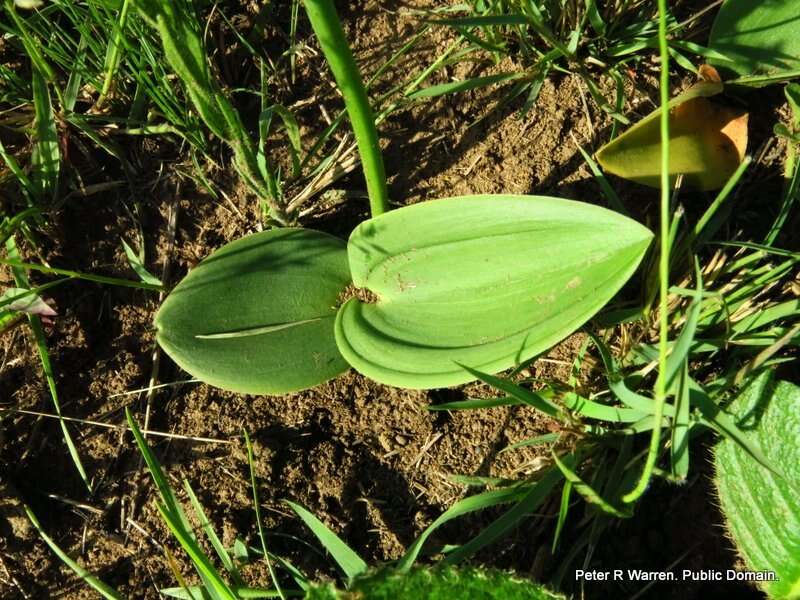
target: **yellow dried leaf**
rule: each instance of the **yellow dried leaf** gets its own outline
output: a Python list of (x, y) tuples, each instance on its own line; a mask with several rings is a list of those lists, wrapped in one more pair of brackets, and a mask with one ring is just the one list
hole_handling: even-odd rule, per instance
[[(670, 102), (670, 178), (673, 183), (680, 173), (684, 176), (684, 185), (701, 190), (713, 190), (721, 188), (743, 160), (747, 144), (748, 114), (743, 110), (723, 105), (707, 98), (720, 92), (723, 85), (713, 81), (704, 81), (694, 86)], [(597, 152), (597, 160), (607, 172), (656, 188), (660, 187), (661, 152), (659, 114), (659, 108)]]

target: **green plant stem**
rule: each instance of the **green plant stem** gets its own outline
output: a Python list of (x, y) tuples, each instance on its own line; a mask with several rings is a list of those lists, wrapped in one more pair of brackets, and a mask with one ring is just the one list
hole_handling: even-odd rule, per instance
[[(660, 222), (659, 291), (659, 366), (655, 389), (655, 403), (652, 422), (659, 424), (663, 418), (667, 384), (666, 377), (666, 368), (668, 349), (668, 295), (669, 291), (670, 235), (669, 210), (670, 204), (669, 163), (669, 61), (666, 18), (667, 10), (667, 0), (658, 0), (659, 16), (659, 44), (661, 65), (660, 84), (660, 101), (661, 105), (660, 124), (661, 135)], [(652, 476), (661, 442), (661, 427), (657, 425), (652, 430), (650, 443), (644, 467), (637, 485), (623, 497), (624, 502), (629, 503), (635, 502), (646, 490)]]
[(769, 246), (773, 245), (781, 231), (788, 217), (792, 206), (800, 195), (800, 164), (798, 160), (797, 144), (790, 140), (786, 143), (788, 144), (784, 175), (785, 182), (782, 205), (778, 216), (772, 226), (765, 240), (765, 245)]
[(372, 217), (379, 215), (388, 210), (388, 193), (384, 167), (374, 117), (363, 82), (352, 54), (345, 38), (338, 16), (331, 0), (305, 0), (306, 12), (345, 102), (357, 143), (367, 186)]
[(30, 263), (0, 258), (0, 265), (5, 265), (13, 267), (38, 271), (51, 274), (62, 275), (67, 277), (89, 281), (97, 283), (148, 290), (159, 291), (163, 291), (163, 286), (97, 275), (82, 273), (70, 270), (51, 267)]
[(131, 3), (130, 0), (124, 0), (119, 15), (119, 19), (114, 28), (114, 32), (110, 41), (110, 53), (106, 65), (106, 72), (103, 84), (96, 105), (99, 109), (103, 105), (111, 89), (115, 74), (121, 57), (122, 39), (124, 32)]
[(734, 173), (726, 183), (715, 199), (697, 223), (694, 229), (694, 239), (700, 239), (702, 235), (704, 239), (708, 239), (709, 235), (703, 235), (705, 229), (720, 207), (725, 201), (746, 170), (752, 162), (752, 157), (747, 155)]

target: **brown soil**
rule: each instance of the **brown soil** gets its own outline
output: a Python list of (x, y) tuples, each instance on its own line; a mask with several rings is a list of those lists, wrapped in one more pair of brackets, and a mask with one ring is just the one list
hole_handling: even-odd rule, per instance
[[(312, 390), (280, 397), (252, 397), (233, 394), (193, 382), (159, 389), (150, 396), (129, 391), (146, 388), (152, 375), (162, 384), (189, 379), (164, 356), (156, 368), (152, 320), (159, 301), (153, 293), (75, 282), (56, 287), (51, 296), (60, 315), (46, 334), (64, 416), (121, 427), (128, 406), (141, 425), (149, 403), (149, 430), (208, 440), (148, 437), (178, 490), (183, 476), (189, 480), (226, 546), (239, 537), (258, 547), (246, 452), (240, 435), (246, 429), (253, 440), (264, 524), (272, 551), (287, 557), (310, 575), (333, 576), (330, 559), (313, 554), (299, 540), (314, 540), (281, 500), (289, 498), (302, 504), (343, 537), (365, 559), (373, 563), (397, 558), (430, 522), (468, 490), (448, 477), (455, 474), (509, 477), (536, 470), (544, 460), (538, 446), (500, 454), (506, 445), (552, 430), (556, 425), (527, 407), (463, 412), (427, 412), (427, 405), (493, 393), (482, 385), (424, 392), (384, 387), (351, 372)], [(88, 494), (70, 460), (58, 423), (52, 418), (16, 414), (3, 418), (0, 441), (0, 598), (87, 598), (95, 595), (51, 553), (22, 515), (22, 501), (32, 507), (52, 539), (88, 569), (130, 597), (157, 598), (156, 589), (176, 585), (162, 548), (169, 548), (183, 574), (193, 580), (192, 569), (156, 511), (154, 488), (129, 434), (85, 422), (68, 424), (94, 489)], [(400, 204), (470, 193), (499, 192), (548, 194), (598, 202), (601, 196), (572, 139), (593, 150), (612, 124), (574, 77), (555, 77), (546, 82), (535, 108), (522, 120), (516, 113), (519, 103), (491, 112), (497, 91), (470, 92), (425, 103), (392, 116), (383, 127), (391, 197)], [(175, 149), (144, 142), (137, 150), (142, 179), (106, 193), (70, 200), (53, 217), (39, 240), (44, 260), (64, 268), (134, 278), (118, 240), (136, 241), (139, 224), (144, 232), (148, 267), (157, 274), (168, 268), (173, 283), (216, 247), (255, 230), (257, 203), (233, 184), (221, 184), (228, 197), (211, 198), (178, 176)], [(4, 408), (54, 412), (29, 328), (21, 326), (1, 338), (0, 393)], [(417, 22), (395, 12), (403, 3), (366, 3), (345, 13), (349, 36), (367, 73), (401, 45)], [(548, 575), (557, 567), (547, 551), (552, 531), (533, 519), (480, 558), (482, 562), (538, 576)], [(327, 81), (319, 81), (320, 57), (308, 56), (300, 62), (294, 102), (317, 97), (333, 115), (341, 105)], [(367, 214), (366, 202), (357, 197), (329, 211), (313, 213), (304, 224), (344, 236)], [(533, 376), (565, 380), (582, 338), (575, 335), (534, 366)], [(496, 515), (491, 513), (466, 518), (436, 534), (434, 541), (457, 543), (471, 538)], [(727, 542), (709, 526), (699, 541), (713, 550), (706, 566), (732, 564)], [(675, 560), (687, 546), (661, 531), (659, 541), (629, 542), (629, 551), (655, 544), (664, 549), (665, 561)], [(624, 187), (626, 201), (644, 215), (654, 194), (635, 186)], [(432, 60), (450, 41), (442, 30), (411, 61)], [(315, 103), (299, 111), (308, 140), (322, 125)], [(245, 579), (267, 585), (270, 577), (258, 561), (244, 570)], [(356, 173), (334, 185), (344, 190), (364, 190), (363, 181)], [(702, 488), (690, 492), (704, 508), (712, 501)], [(449, 74), (464, 78), (480, 69), (462, 65)], [(640, 94), (626, 111), (651, 109)], [(168, 215), (178, 211), (173, 243)], [(152, 175), (163, 162), (166, 176), (155, 182)], [(413, 63), (402, 62), (394, 68), (399, 75)], [(499, 72), (514, 65), (502, 64), (491, 68)], [(487, 114), (475, 128), (466, 125)], [(649, 75), (640, 75), (646, 92)]]

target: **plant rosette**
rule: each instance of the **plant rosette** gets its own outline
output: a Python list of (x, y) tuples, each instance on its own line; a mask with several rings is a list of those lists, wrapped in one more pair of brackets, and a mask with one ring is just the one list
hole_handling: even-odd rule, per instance
[(157, 339), (168, 354), (190, 374), (212, 385), (243, 393), (280, 394), (315, 386), (346, 370), (348, 364), (378, 382), (399, 387), (427, 389), (461, 384), (475, 379), (462, 365), (495, 374), (540, 354), (579, 328), (610, 300), (635, 271), (653, 237), (650, 231), (635, 221), (601, 207), (568, 200), (537, 196), (487, 195), (444, 199), (397, 209), (361, 223), (346, 243), (321, 232), (296, 229), (279, 229), (249, 236), (224, 246), (199, 264), (170, 294), (156, 317)]

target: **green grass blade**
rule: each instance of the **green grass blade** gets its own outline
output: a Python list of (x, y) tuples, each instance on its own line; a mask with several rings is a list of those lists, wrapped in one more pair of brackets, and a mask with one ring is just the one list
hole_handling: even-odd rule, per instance
[(15, 268), (33, 270), (51, 274), (55, 274), (97, 283), (156, 291), (160, 291), (163, 289), (162, 285), (158, 285), (143, 283), (122, 279), (78, 272), (70, 270), (51, 267), (32, 263), (22, 262), (18, 260), (0, 258), (0, 265), (7, 265)]
[(126, 406), (126, 416), (128, 424), (160, 495), (162, 500), (156, 504), (168, 527), (189, 556), (199, 575), (206, 585), (209, 593), (222, 600), (237, 600), (233, 591), (224, 580), (219, 572), (197, 543), (192, 529), (158, 461), (140, 431), (128, 408)]
[(559, 410), (557, 405), (543, 397), (511, 382), (503, 379), (471, 368), (465, 365), (459, 365), (465, 370), (475, 377), (497, 389), (506, 393), (524, 404), (532, 407), (552, 417), (558, 417)]
[(594, 159), (575, 141), (576, 146), (582, 156), (589, 167), (592, 173), (604, 194), (611, 207), (622, 214), (630, 215), (619, 197), (612, 187)]
[(566, 480), (563, 485), (558, 517), (554, 533), (553, 542), (551, 548), (551, 553), (555, 554), (563, 527), (567, 519), (570, 503), (571, 494), (573, 487), (572, 481)]
[(629, 509), (619, 509), (606, 500), (593, 488), (588, 484), (571, 468), (558, 458), (555, 452), (551, 452), (556, 465), (567, 481), (572, 484), (577, 492), (589, 503), (610, 515), (620, 518), (629, 518), (632, 514)]
[(114, 21), (114, 26), (111, 38), (109, 40), (104, 67), (105, 75), (99, 97), (96, 103), (98, 107), (102, 106), (111, 90), (112, 85), (118, 69), (122, 53), (122, 39), (125, 35), (125, 30), (130, 9), (131, 4), (131, 0), (123, 0), (118, 19)]
[(720, 434), (738, 445), (753, 458), (763, 466), (778, 476), (783, 476), (768, 461), (757, 443), (750, 439), (739, 429), (734, 418), (722, 410), (705, 392), (699, 384), (690, 378), (689, 383), (691, 404), (699, 409), (705, 419), (705, 423)]
[(332, 531), (313, 514), (298, 504), (284, 500), (309, 528), (330, 554), (348, 578), (354, 578), (367, 571), (368, 565), (363, 560)]
[(647, 413), (631, 408), (626, 408), (604, 405), (582, 397), (575, 393), (569, 392), (562, 399), (562, 403), (572, 411), (584, 417), (614, 423), (625, 423), (634, 422), (639, 420), (647, 415)]
[[(514, 506), (484, 529), (474, 538), (447, 555), (442, 564), (454, 564), (466, 559), (473, 555), (481, 549), (497, 540), (518, 524), (520, 520), (534, 511), (547, 499), (556, 485), (563, 478), (559, 469), (551, 468), (535, 483), (529, 487), (527, 493)], [(565, 460), (570, 461), (571, 457)]]
[(556, 442), (560, 437), (560, 433), (553, 432), (553, 433), (544, 434), (523, 440), (519, 442), (510, 445), (500, 450), (500, 454), (520, 448), (535, 445), (542, 445)]
[(701, 312), (703, 297), (703, 284), (701, 272), (698, 264), (695, 269), (695, 275), (697, 283), (696, 294), (693, 300), (687, 316), (686, 322), (680, 333), (672, 346), (672, 350), (666, 362), (666, 383), (668, 387), (672, 385), (673, 380), (689, 355), (697, 330), (698, 323)]
[(519, 405), (523, 403), (514, 397), (507, 396), (500, 398), (481, 398), (458, 401), (426, 406), (426, 410), (433, 411), (460, 410), (469, 410), (491, 408)]
[(60, 152), (54, 112), (52, 106), (47, 82), (37, 69), (32, 69), (32, 81), (33, 101), (35, 113), (34, 128), (34, 147), (31, 156), (32, 173), (31, 179), (38, 198), (43, 199), (48, 192), (52, 197), (56, 194), (60, 167)]
[(46, 534), (36, 516), (27, 505), (22, 505), (30, 521), (36, 529), (40, 536), (55, 554), (79, 577), (107, 600), (123, 600), (124, 596), (120, 595), (117, 591), (105, 584), (75, 561), (71, 558)]
[(122, 239), (121, 241), (123, 246), (124, 251), (131, 267), (139, 276), (143, 283), (160, 287), (164, 287), (161, 281), (147, 270), (143, 263), (142, 256), (138, 254)]
[(231, 575), (234, 581), (238, 584), (243, 584), (240, 575), (228, 552), (225, 548), (209, 520), (203, 507), (192, 488), (188, 480), (184, 478), (183, 485), (195, 513), (202, 528), (220, 559), (224, 567)]
[(455, 503), (426, 528), (407, 550), (405, 555), (398, 561), (397, 566), (399, 572), (407, 572), (415, 562), (424, 544), (433, 532), (441, 526), (450, 521), (464, 515), (495, 506), (519, 501), (525, 494), (526, 490), (515, 487), (489, 491), (467, 497)]
[[(87, 489), (91, 492), (92, 488), (79, 454), (65, 422), (62, 418), (61, 408), (54, 374), (40, 317), (37, 315), (27, 314), (33, 332), (49, 392), (62, 430), (63, 436), (72, 460)], [(20, 267), (13, 267), (12, 272), (17, 286), (24, 289), (30, 289), (30, 283), (24, 270)], [(14, 237), (9, 237), (6, 241), (6, 248), (9, 256), (14, 259), (18, 259), (19, 255)]]
[(274, 570), (267, 547), (265, 535), (262, 522), (255, 470), (255, 463), (253, 449), (248, 433), (244, 429), (244, 436), (247, 452), (248, 462), (253, 499), (254, 508), (259, 536), (260, 541), (265, 561), (266, 561), (269, 573), (279, 597), (283, 600), (286, 600)]
[(514, 72), (512, 73), (503, 73), (473, 78), (466, 80), (462, 80), (426, 87), (407, 96), (411, 99), (431, 98), (443, 95), (471, 90), (484, 87), (498, 83), (520, 79), (525, 76), (525, 73)]
[(675, 394), (675, 416), (671, 436), (670, 454), (672, 469), (672, 474), (681, 480), (685, 480), (688, 476), (690, 456), (689, 451), (690, 416), (690, 402), (688, 357), (684, 357), (683, 364), (676, 382), (677, 390)]

